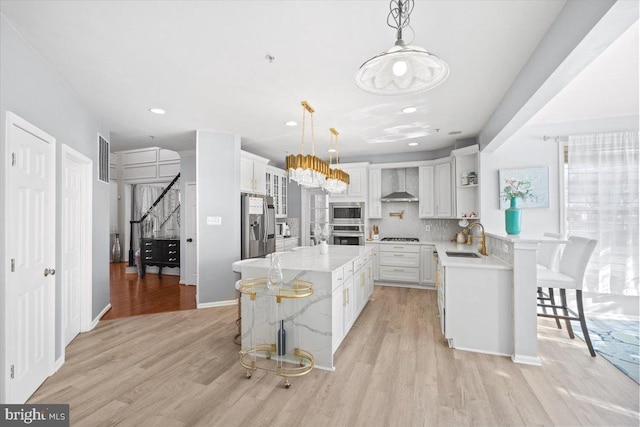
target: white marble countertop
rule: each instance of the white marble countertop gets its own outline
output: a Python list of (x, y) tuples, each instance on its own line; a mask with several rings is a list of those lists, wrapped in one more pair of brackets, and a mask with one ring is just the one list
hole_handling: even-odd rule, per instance
[[(310, 271), (323, 272), (332, 272), (350, 262), (354, 261), (357, 257), (368, 254), (372, 249), (365, 246), (339, 246), (329, 245), (329, 250), (327, 254), (320, 254), (320, 246), (309, 246), (288, 252), (284, 252), (278, 253), (280, 257), (280, 265), (283, 270)], [(243, 260), (240, 268), (249, 267), (257, 267), (268, 268), (270, 265), (270, 260), (268, 256), (265, 258), (258, 258), (250, 260)]]
[(568, 239), (565, 238), (557, 239), (550, 237), (539, 235), (535, 236), (529, 235), (511, 235), (500, 233), (492, 233), (486, 232), (487, 236), (491, 236), (497, 239), (509, 242), (516, 243), (530, 243), (553, 242), (559, 242), (568, 243)]
[[(504, 269), (509, 270), (513, 267), (502, 261), (496, 257), (490, 254), (487, 256), (480, 255), (478, 251), (478, 244), (474, 243), (471, 245), (440, 241), (435, 244), (439, 259), (442, 265), (446, 267), (477, 268)], [(474, 258), (452, 257), (446, 255), (446, 251), (453, 252), (469, 252), (478, 254), (481, 258)]]
[(406, 245), (435, 245), (438, 241), (423, 240), (416, 242), (394, 241), (390, 241), (370, 240), (365, 240), (365, 244), (383, 244)]

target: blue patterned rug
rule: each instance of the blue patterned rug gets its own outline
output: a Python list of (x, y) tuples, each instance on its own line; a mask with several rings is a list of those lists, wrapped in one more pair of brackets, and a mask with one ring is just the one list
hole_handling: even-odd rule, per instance
[[(636, 382), (640, 384), (640, 367), (639, 348), (640, 322), (636, 321), (605, 319), (587, 318), (587, 325), (592, 343), (595, 351)], [(580, 325), (578, 321), (572, 321), (572, 326), (575, 334), (584, 340)]]

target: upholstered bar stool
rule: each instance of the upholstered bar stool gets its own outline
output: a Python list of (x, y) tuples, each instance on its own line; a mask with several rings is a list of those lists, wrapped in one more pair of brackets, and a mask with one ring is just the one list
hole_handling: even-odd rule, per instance
[[(564, 241), (558, 241), (562, 238), (560, 234), (552, 233), (544, 233), (544, 237), (557, 240), (545, 240), (540, 242), (537, 253), (537, 269), (539, 275), (541, 270), (548, 270), (557, 271), (557, 262), (559, 253), (561, 248), (565, 243)], [(541, 287), (537, 287), (538, 296), (538, 300), (549, 301), (552, 305), (556, 305), (553, 288), (546, 289), (546, 294)], [(559, 329), (561, 329), (560, 319), (556, 318), (556, 324)], [(557, 309), (553, 307), (553, 313), (557, 315)], [(542, 309), (546, 314), (547, 310), (546, 307)]]
[[(538, 297), (538, 307), (546, 308), (561, 309), (563, 314), (538, 313), (538, 317), (547, 317), (565, 320), (568, 333), (571, 339), (575, 339), (570, 322), (572, 320), (579, 320), (585, 340), (592, 358), (596, 356), (589, 336), (584, 314), (582, 293), (584, 274), (589, 260), (597, 244), (597, 240), (574, 236), (570, 236), (569, 241), (562, 254), (559, 266), (559, 272), (548, 269), (538, 269), (538, 276), (537, 283), (539, 288), (559, 289), (561, 298), (561, 305), (551, 304), (546, 304), (545, 298)], [(575, 289), (576, 295), (577, 313), (567, 306), (566, 289)]]

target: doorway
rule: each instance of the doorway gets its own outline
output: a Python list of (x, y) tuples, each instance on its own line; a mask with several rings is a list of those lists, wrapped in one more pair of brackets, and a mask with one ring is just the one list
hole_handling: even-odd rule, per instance
[(61, 208), (60, 259), (61, 303), (62, 347), (66, 347), (80, 332), (90, 330), (92, 325), (92, 261), (92, 161), (88, 158), (63, 143), (62, 150), (61, 196), (62, 204)]
[(5, 232), (6, 238), (5, 249), (10, 265), (4, 278), (3, 337), (4, 366), (8, 368), (4, 377), (5, 403), (23, 404), (54, 370), (55, 346), (55, 262), (56, 256), (55, 233), (56, 220), (55, 197), (55, 139), (11, 112), (6, 112), (7, 135), (6, 154), (11, 163), (7, 169), (5, 189), (7, 198)]
[(185, 247), (185, 263), (184, 284), (197, 285), (197, 201), (196, 182), (187, 182), (185, 186)]

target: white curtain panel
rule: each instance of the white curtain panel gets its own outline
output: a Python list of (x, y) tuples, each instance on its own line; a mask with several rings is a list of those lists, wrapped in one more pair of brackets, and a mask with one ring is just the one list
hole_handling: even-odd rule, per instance
[(629, 131), (588, 135), (570, 136), (568, 146), (567, 183), (567, 230), (569, 235), (576, 235), (597, 239), (598, 243), (589, 263), (585, 277), (585, 291), (612, 294), (637, 296), (639, 291), (638, 271), (639, 255), (639, 141), (638, 132)]
[[(161, 200), (151, 211), (149, 215), (139, 227), (142, 237), (154, 237), (158, 236), (171, 237), (177, 237), (179, 233), (180, 209), (180, 201), (179, 180), (165, 195)], [(133, 217), (138, 220), (145, 214), (162, 193), (165, 187), (153, 185), (138, 184), (134, 186), (134, 194)], [(136, 230), (136, 240), (134, 241), (137, 247), (139, 237), (137, 233), (138, 226), (133, 228)]]

